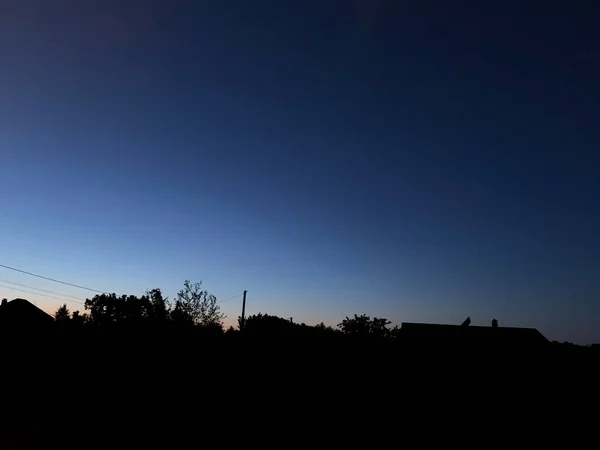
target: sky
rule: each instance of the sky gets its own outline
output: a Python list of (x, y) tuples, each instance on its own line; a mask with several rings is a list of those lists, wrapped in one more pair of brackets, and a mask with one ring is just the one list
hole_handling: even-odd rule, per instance
[[(305, 0), (301, 1), (0, 0), (0, 264), (104, 291), (139, 295), (157, 286), (172, 298), (188, 279), (199, 282), (222, 301), (248, 290), (247, 314), (268, 313), (308, 323), (336, 324), (356, 313), (409, 322), (460, 323), (469, 315), (474, 325), (534, 326), (551, 339), (585, 344), (600, 341), (600, 2), (592, 0), (500, 1)], [(91, 293), (0, 268), (0, 296), (28, 298), (53, 313), (64, 297), (49, 298), (6, 288), (18, 284), (86, 299)], [(239, 296), (220, 305), (234, 325), (241, 308)]]

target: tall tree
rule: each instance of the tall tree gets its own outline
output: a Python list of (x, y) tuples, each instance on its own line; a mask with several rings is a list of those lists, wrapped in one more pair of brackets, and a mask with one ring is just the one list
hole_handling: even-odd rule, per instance
[(163, 297), (162, 292), (160, 288), (156, 288), (146, 292), (146, 296), (149, 298), (150, 306), (150, 318), (157, 322), (166, 322), (169, 318), (170, 310), (170, 306), (168, 298)]
[(202, 289), (202, 282), (192, 284), (188, 279), (184, 283), (184, 287), (177, 295), (174, 309), (171, 315), (174, 320), (186, 322), (207, 327), (222, 327), (222, 322), (225, 317), (221, 312), (215, 296)]
[(107, 324), (138, 323), (148, 319), (151, 314), (151, 305), (148, 296), (137, 297), (132, 295), (123, 295), (118, 297), (113, 293), (110, 294), (102, 294), (94, 296), (92, 299), (86, 299), (85, 304), (85, 309), (90, 311), (90, 321), (95, 324), (107, 325)]
[(116, 294), (113, 293), (109, 294), (97, 294), (91, 299), (86, 299), (85, 304), (85, 309), (89, 311), (91, 324), (103, 325), (116, 322), (118, 319), (118, 315), (116, 311), (117, 307), (116, 305), (117, 301)]

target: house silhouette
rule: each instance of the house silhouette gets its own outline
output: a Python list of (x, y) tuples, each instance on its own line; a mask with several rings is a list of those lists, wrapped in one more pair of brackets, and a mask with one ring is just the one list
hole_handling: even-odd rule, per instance
[(418, 323), (404, 322), (401, 326), (401, 333), (403, 341), (410, 344), (423, 344), (439, 346), (460, 346), (483, 345), (509, 347), (532, 347), (544, 345), (549, 343), (548, 339), (535, 328), (500, 327), (496, 319), (492, 319), (492, 326), (471, 326), (469, 317), (462, 325)]
[(54, 321), (53, 317), (48, 314), (27, 300), (21, 298), (17, 298), (11, 301), (4, 299), (0, 305), (0, 329), (38, 329), (52, 325)]

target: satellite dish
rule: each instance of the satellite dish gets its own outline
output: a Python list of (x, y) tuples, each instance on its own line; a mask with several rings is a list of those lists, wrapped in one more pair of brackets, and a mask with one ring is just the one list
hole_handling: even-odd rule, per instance
[(467, 317), (463, 323), (462, 322), (461, 326), (466, 327), (470, 325), (471, 321), (470, 317)]

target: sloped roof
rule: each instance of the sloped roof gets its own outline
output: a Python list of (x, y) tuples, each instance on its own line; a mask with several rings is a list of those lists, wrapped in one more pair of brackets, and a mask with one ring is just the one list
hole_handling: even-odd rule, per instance
[(54, 321), (53, 317), (48, 314), (27, 300), (21, 298), (17, 298), (0, 307), (0, 326), (37, 326), (51, 323)]
[(417, 323), (403, 322), (401, 328), (403, 337), (412, 340), (421, 340), (446, 342), (450, 341), (489, 342), (512, 344), (537, 344), (549, 342), (536, 328), (499, 327), (467, 326), (440, 324)]

